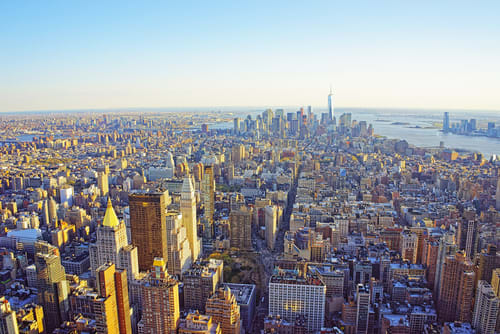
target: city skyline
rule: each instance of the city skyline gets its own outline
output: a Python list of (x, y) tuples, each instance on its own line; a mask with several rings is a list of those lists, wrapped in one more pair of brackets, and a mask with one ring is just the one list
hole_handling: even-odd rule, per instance
[(386, 2), (379, 6), (366, 5), (358, 8), (342, 3), (318, 2), (305, 6), (294, 3), (255, 4), (230, 7), (225, 4), (199, 4), (189, 7), (151, 3), (147, 5), (130, 3), (100, 5), (78, 2), (67, 4), (55, 2), (49, 5), (32, 3), (23, 6), (7, 3), (1, 5), (3, 16), (0, 26), (6, 33), (0, 38), (6, 50), (0, 57), (3, 66), (1, 72), (0, 112), (8, 111), (141, 108), (302, 105), (326, 106), (329, 85), (333, 85), (335, 106), (350, 107), (500, 110), (500, 102), (495, 89), (500, 86), (499, 43), (494, 43), (500, 32), (494, 25), (497, 3), (491, 2), (478, 7), (459, 2), (418, 5)]

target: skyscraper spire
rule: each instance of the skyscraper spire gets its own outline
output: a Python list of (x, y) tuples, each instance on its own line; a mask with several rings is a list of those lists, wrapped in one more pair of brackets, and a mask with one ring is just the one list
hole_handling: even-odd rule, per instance
[(333, 98), (332, 87), (330, 84), (330, 92), (328, 96), (328, 117), (330, 122), (332, 122), (334, 118), (333, 111)]

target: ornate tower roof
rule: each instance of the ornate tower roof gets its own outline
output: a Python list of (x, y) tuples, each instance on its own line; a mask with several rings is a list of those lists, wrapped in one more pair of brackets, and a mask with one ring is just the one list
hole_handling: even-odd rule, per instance
[(111, 227), (115, 227), (119, 225), (119, 220), (112, 206), (112, 205), (111, 201), (108, 195), (108, 200), (107, 207), (103, 222), (103, 226)]

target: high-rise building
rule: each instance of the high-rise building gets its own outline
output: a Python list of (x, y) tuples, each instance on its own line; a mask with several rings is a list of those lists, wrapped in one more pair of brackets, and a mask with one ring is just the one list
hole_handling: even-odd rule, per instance
[(449, 132), (450, 128), (449, 116), (449, 112), (444, 112), (443, 125), (443, 132)]
[(189, 313), (185, 319), (181, 319), (179, 326), (178, 333), (181, 334), (222, 334), (221, 328), (219, 324), (213, 320), (213, 318), (207, 315), (202, 315), (197, 312), (195, 313)]
[(236, 144), (232, 146), (232, 162), (236, 164), (244, 160), (245, 158), (245, 146), (241, 144)]
[(477, 220), (463, 220), (459, 222), (457, 232), (457, 245), (460, 250), (464, 250), (467, 257), (473, 259), (476, 253), (478, 248), (479, 232), (479, 226)]
[(189, 310), (197, 310), (203, 312), (205, 309), (207, 299), (214, 294), (220, 283), (223, 282), (223, 260), (210, 259), (208, 262), (199, 262), (193, 265), (193, 267), (184, 273), (182, 279), (184, 286), (184, 309)]
[(214, 206), (215, 186), (214, 173), (213, 166), (205, 166), (202, 181), (201, 188), (202, 198), (204, 209), (203, 223), (204, 227), (203, 238), (209, 240), (213, 239), (213, 229), (214, 213), (215, 209)]
[[(497, 297), (498, 298), (500, 298), (500, 268), (498, 268), (494, 270), (492, 274), (491, 285), (493, 291)], [(499, 311), (497, 319), (496, 327), (496, 331), (500, 333), (500, 311)]]
[(112, 311), (117, 314), (118, 326), (120, 334), (128, 334), (132, 333), (128, 288), (126, 270), (116, 270), (115, 264), (109, 263), (101, 266), (97, 269), (96, 277), (97, 279), (97, 289), (100, 296), (102, 297), (115, 299), (116, 309)]
[(97, 227), (97, 239), (95, 244), (91, 244), (89, 248), (91, 271), (93, 276), (98, 267), (110, 262), (115, 264), (116, 268), (122, 269), (126, 269), (129, 279), (135, 278), (139, 271), (137, 248), (128, 244), (127, 232), (125, 223), (119, 220), (112, 206), (109, 197), (106, 212), (102, 224)]
[(138, 324), (138, 334), (144, 334), (157, 333), (176, 334), (180, 316), (179, 295), (178, 281), (171, 277), (168, 273), (165, 262), (162, 258), (155, 258), (153, 262), (152, 269), (148, 276), (143, 280), (141, 289), (142, 297), (142, 317)]
[(37, 242), (35, 245), (35, 262), (37, 273), (38, 302), (42, 305), (44, 312), (44, 317), (46, 321), (46, 329), (49, 334), (63, 322), (67, 320), (69, 309), (68, 295), (69, 291), (69, 286), (65, 274), (65, 270), (61, 263), (59, 252), (57, 248), (45, 242)]
[(436, 261), (436, 269), (434, 283), (434, 296), (437, 300), (441, 285), (442, 273), (443, 268), (446, 257), (450, 255), (454, 255), (457, 250), (457, 247), (454, 242), (452, 233), (446, 233), (439, 239), (438, 254)]
[(267, 246), (270, 250), (274, 250), (276, 239), (278, 226), (277, 221), (277, 210), (276, 206), (265, 206), (265, 226), (266, 228), (265, 233), (265, 237)]
[(144, 271), (149, 270), (153, 265), (154, 258), (159, 257), (167, 259), (167, 254), (166, 211), (166, 193), (158, 192), (137, 192), (129, 194), (130, 220), (132, 244), (137, 247), (138, 254), (139, 270)]
[(234, 118), (233, 121), (233, 130), (235, 134), (239, 134), (240, 132), (240, 125), (241, 119), (239, 118)]
[(102, 196), (107, 196), (109, 191), (108, 179), (108, 175), (104, 172), (98, 172), (97, 180), (98, 182), (98, 187)]
[(201, 245), (200, 240), (197, 234), (197, 225), (196, 204), (196, 200), (193, 185), (190, 177), (185, 177), (182, 184), (180, 206), (182, 217), (183, 224), (186, 229), (188, 239), (191, 251), (191, 255), (193, 262), (197, 260), (200, 254), (201, 250)]
[(68, 185), (65, 185), (61, 187), (59, 191), (61, 204), (62, 204), (66, 203), (70, 208), (73, 204), (73, 199), (74, 189), (72, 186)]
[(53, 227), (57, 222), (58, 220), (57, 209), (57, 205), (56, 201), (52, 198), (51, 197), (48, 201), (48, 211), (50, 223), (51, 223)]
[(237, 303), (236, 298), (229, 288), (225, 287), (226, 288), (220, 288), (207, 300), (206, 307), (206, 314), (212, 317), (213, 321), (220, 324), (222, 333), (225, 334), (240, 333), (241, 327), (240, 312), (240, 308)]
[(357, 309), (356, 314), (356, 334), (364, 334), (368, 333), (368, 325), (370, 305), (370, 289), (366, 286), (362, 284), (358, 284), (356, 288), (356, 305)]
[(401, 234), (401, 240), (400, 244), (401, 250), (401, 255), (403, 260), (407, 260), (413, 263), (417, 263), (417, 255), (418, 237), (415, 233), (407, 231), (403, 231)]
[(461, 251), (446, 257), (444, 263), (441, 274), (441, 280), (440, 289), (438, 293), (438, 313), (439, 319), (443, 322), (455, 321), (457, 320), (467, 322), (472, 321), (472, 308), (475, 276), (473, 263), (466, 256), (464, 252)]
[(75, 316), (79, 314), (85, 317), (95, 320), (95, 326), (98, 333), (132, 334), (129, 302), (128, 297), (127, 276), (125, 271), (116, 271), (115, 265), (110, 262), (99, 267), (96, 272), (96, 291), (92, 289), (82, 286), (75, 289), (70, 297), (71, 313)]
[(312, 276), (301, 277), (294, 272), (287, 272), (280, 270), (278, 274), (271, 276), (269, 286), (269, 314), (275, 316), (279, 315), (289, 322), (293, 322), (299, 316), (306, 316), (306, 326), (308, 331), (319, 331), (324, 326), (326, 286), (318, 277)]
[(475, 301), (474, 312), (472, 322), (473, 327), (476, 329), (477, 334), (494, 334), (499, 310), (500, 300), (495, 294), (490, 284), (484, 280), (480, 280), (478, 283)]
[(334, 116), (334, 112), (333, 99), (333, 95), (331, 87), (330, 88), (330, 92), (328, 96), (328, 115), (330, 123), (332, 120), (333, 122)]
[(500, 268), (498, 268), (494, 270), (492, 274), (491, 285), (494, 292), (497, 296), (498, 297), (500, 298)]
[(17, 320), (16, 316), (16, 312), (11, 309), (9, 301), (2, 295), (0, 298), (0, 334), (18, 334), (19, 332)]
[[(496, 200), (496, 209), (499, 210), (500, 210), (500, 176), (499, 174), (497, 181), (496, 194), (495, 196)], [(498, 173), (500, 174), (500, 172)]]
[(483, 280), (489, 282), (491, 282), (493, 270), (498, 267), (500, 267), (500, 257), (497, 253), (497, 247), (493, 244), (488, 244), (487, 250), (483, 250), (479, 255), (478, 268), (476, 280), (478, 281)]
[(182, 223), (182, 217), (179, 213), (173, 212), (168, 212), (166, 216), (167, 242), (167, 248), (168, 258), (167, 262), (168, 270), (172, 275), (178, 275), (179, 277), (190, 268), (192, 263), (191, 252), (186, 230)]
[(229, 215), (230, 231), (230, 243), (231, 247), (238, 248), (242, 250), (252, 250), (252, 213), (246, 206), (242, 206), (239, 210), (232, 210)]

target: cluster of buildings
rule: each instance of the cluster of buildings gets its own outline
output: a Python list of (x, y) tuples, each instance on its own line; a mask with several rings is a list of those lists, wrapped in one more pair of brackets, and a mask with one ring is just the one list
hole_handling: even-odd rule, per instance
[[(499, 243), (500, 203), (499, 162), (474, 154), (462, 155), (443, 148), (422, 148), (409, 145), (406, 141), (376, 137), (372, 126), (346, 113), (335, 118), (331, 93), (327, 112), (317, 116), (310, 107), (294, 112), (266, 110), (262, 113), (236, 118), (229, 113), (185, 114), (74, 114), (0, 120), (6, 130), (0, 151), (0, 333), (225, 333), (404, 333), (467, 333), (488, 334), (500, 330), (500, 264)], [(22, 134), (34, 137), (28, 140), (13, 140)], [(231, 127), (214, 128), (223, 120)]]
[(500, 138), (500, 128), (496, 126), (495, 122), (487, 122), (485, 127), (480, 127), (476, 118), (472, 118), (468, 120), (466, 118), (454, 123), (450, 122), (450, 117), (449, 112), (444, 112), (443, 121), (443, 133), (451, 133), (463, 135), (480, 136), (485, 136), (489, 137)]

